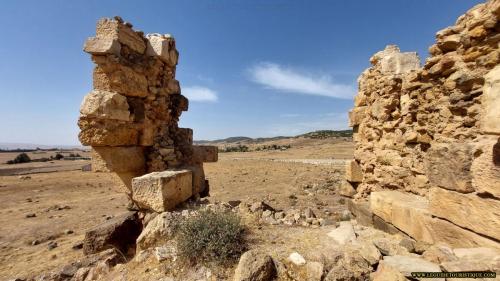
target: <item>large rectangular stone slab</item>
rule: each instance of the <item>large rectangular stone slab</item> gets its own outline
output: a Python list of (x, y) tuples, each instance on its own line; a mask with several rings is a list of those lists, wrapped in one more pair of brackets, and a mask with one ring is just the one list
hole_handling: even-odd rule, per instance
[(429, 216), (428, 209), (428, 203), (427, 198), (411, 194), (395, 191), (380, 191), (378, 192), (372, 192), (370, 196), (370, 204), (373, 214), (392, 224), (400, 230), (417, 240), (429, 243), (433, 242), (432, 234), (425, 223), (425, 219)]
[(217, 162), (218, 160), (218, 147), (216, 146), (198, 145), (194, 145), (193, 148), (193, 161), (196, 163), (213, 162)]
[(84, 46), (84, 51), (91, 54), (101, 55), (110, 54), (119, 55), (120, 53), (121, 46), (118, 41), (117, 39), (109, 38), (102, 38), (92, 37), (87, 39)]
[(429, 198), (430, 206), (429, 210), (432, 215), (445, 219), (457, 225), (468, 229), (474, 232), (478, 233), (500, 240), (500, 201), (492, 198), (482, 198), (474, 194), (462, 194), (457, 192), (445, 190), (440, 188), (432, 188), (429, 193)]
[(492, 195), (497, 198), (500, 198), (500, 140), (498, 136), (488, 135), (479, 138), (476, 149), (476, 155), (479, 155), (473, 159), (471, 168), (473, 188), (479, 193), (487, 193)]
[(93, 147), (92, 152), (92, 170), (98, 172), (114, 172), (119, 173), (132, 172), (136, 172), (140, 173), (144, 172), (145, 164), (144, 147), (132, 146), (130, 147)]
[(362, 225), (367, 226), (373, 226), (373, 214), (370, 208), (370, 204), (369, 201), (362, 201), (348, 200), (347, 202), (347, 206), (349, 210), (355, 217), (357, 222)]
[(113, 19), (109, 19), (105, 18), (100, 20), (99, 21), (96, 28), (96, 34), (98, 38), (109, 38), (118, 39), (119, 42), (125, 45), (132, 50), (138, 53), (143, 54), (146, 48), (146, 44), (141, 36), (138, 34), (130, 27)]
[(482, 131), (485, 133), (490, 134), (500, 135), (500, 69), (500, 65), (498, 65), (485, 76), (485, 83), (483, 89), (483, 93), (481, 99), (483, 107), (483, 114), (480, 122)]
[(132, 182), (132, 200), (141, 208), (151, 210), (157, 212), (162, 212), (172, 210), (179, 204), (185, 201), (192, 196), (192, 172), (189, 170), (169, 170), (167, 171), (150, 173), (133, 179)]

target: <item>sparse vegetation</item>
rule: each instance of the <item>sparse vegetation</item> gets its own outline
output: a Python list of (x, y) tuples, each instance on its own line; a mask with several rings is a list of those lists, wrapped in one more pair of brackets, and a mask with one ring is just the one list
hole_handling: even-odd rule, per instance
[(227, 264), (236, 260), (242, 253), (245, 249), (244, 236), (244, 227), (241, 223), (239, 218), (235, 213), (218, 211), (204, 210), (197, 215), (186, 220), (179, 225), (177, 233), (178, 250), (181, 257), (189, 261), (222, 264)]
[(23, 163), (27, 163), (31, 162), (31, 158), (25, 153), (21, 153), (15, 157), (15, 159), (7, 161), (7, 164), (14, 164)]
[(333, 130), (321, 130), (317, 131), (311, 132), (297, 136), (298, 137), (302, 137), (316, 139), (322, 139), (334, 137), (352, 137), (352, 130), (341, 130), (337, 131)]
[(219, 152), (247, 152), (249, 151), (249, 147), (244, 145), (239, 145), (235, 146), (230, 146), (222, 148)]
[(274, 150), (286, 150), (291, 148), (291, 145), (278, 145), (274, 144), (272, 145), (268, 145), (260, 146), (255, 149), (257, 151)]
[(64, 157), (61, 153), (57, 153), (54, 158), (56, 160), (60, 160), (64, 158)]

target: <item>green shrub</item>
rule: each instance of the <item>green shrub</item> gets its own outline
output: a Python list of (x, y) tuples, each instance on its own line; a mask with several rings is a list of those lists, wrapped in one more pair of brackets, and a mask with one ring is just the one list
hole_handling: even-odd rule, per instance
[(15, 157), (15, 159), (7, 161), (7, 164), (27, 163), (31, 162), (31, 160), (29, 156), (25, 153), (21, 153)]
[(192, 262), (200, 262), (222, 264), (228, 264), (237, 260), (245, 249), (244, 236), (244, 228), (238, 216), (230, 212), (217, 212), (206, 210), (193, 217), (187, 219), (179, 225), (177, 233), (177, 246), (180, 257)]

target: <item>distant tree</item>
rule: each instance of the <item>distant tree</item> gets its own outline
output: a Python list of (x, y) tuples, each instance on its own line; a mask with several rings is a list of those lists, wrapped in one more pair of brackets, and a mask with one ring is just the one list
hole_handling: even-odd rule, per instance
[(9, 164), (26, 163), (31, 162), (31, 161), (30, 157), (25, 153), (21, 153), (15, 157), (15, 159), (7, 161), (7, 164)]
[(57, 153), (54, 158), (57, 160), (60, 160), (64, 158), (64, 157), (61, 153)]

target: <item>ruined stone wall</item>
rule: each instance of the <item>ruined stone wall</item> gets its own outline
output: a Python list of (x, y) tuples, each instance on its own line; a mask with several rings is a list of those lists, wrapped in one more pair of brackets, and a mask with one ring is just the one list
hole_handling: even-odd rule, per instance
[(216, 147), (201, 147), (193, 146), (193, 133), (191, 129), (177, 127), (181, 112), (188, 110), (188, 99), (182, 95), (179, 83), (175, 78), (176, 68), (179, 54), (175, 46), (175, 40), (171, 35), (149, 34), (145, 36), (142, 31), (134, 31), (131, 24), (123, 22), (120, 17), (113, 19), (102, 19), (97, 23), (96, 36), (88, 39), (85, 44), (84, 51), (90, 54), (95, 65), (93, 73), (93, 89), (84, 99), (81, 106), (78, 124), (81, 130), (79, 138), (83, 145), (92, 146), (92, 169), (96, 171), (116, 173), (127, 187), (130, 195), (132, 178), (151, 172), (185, 168), (189, 168), (193, 175), (193, 195), (206, 193), (206, 183), (203, 171), (203, 162), (218, 160)]
[(436, 43), (429, 48), (430, 56), (421, 68), (416, 53), (403, 53), (395, 46), (388, 46), (370, 59), (372, 66), (363, 72), (358, 81), (359, 90), (355, 100), (355, 106), (349, 114), (350, 124), (354, 129), (355, 159), (348, 165), (346, 174), (348, 182), (342, 189), (343, 194), (360, 200), (370, 196), (371, 210), (377, 219), (381, 218), (412, 237), (431, 243), (443, 241), (462, 246), (487, 245), (499, 246), (500, 232), (500, 49), (500, 1), (496, 0), (476, 6), (460, 17), (454, 25), (438, 32), (436, 36)]

